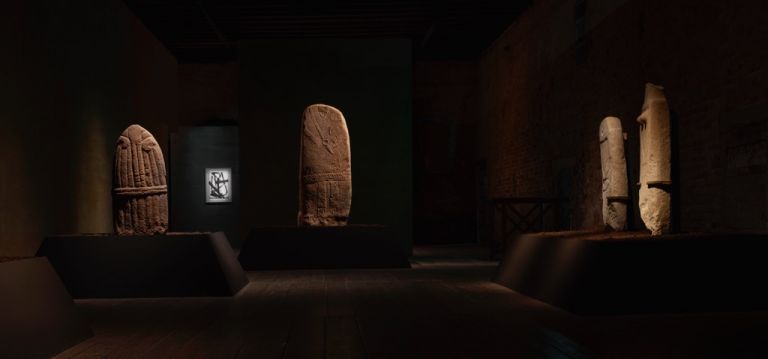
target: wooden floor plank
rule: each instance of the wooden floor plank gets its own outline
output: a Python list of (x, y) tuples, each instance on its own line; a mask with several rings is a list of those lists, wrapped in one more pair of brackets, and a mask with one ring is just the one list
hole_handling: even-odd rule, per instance
[(768, 352), (762, 343), (768, 341), (768, 312), (730, 313), (705, 313), (612, 317), (578, 317), (490, 282), (496, 264), (478, 258), (478, 248), (471, 248), (463, 258), (458, 247), (442, 250), (420, 249), (413, 269), (285, 271), (249, 272), (250, 284), (234, 298), (190, 298), (91, 300), (75, 302), (94, 328), (94, 337), (60, 354), (57, 358), (417, 358), (553, 357), (574, 358), (669, 358), (768, 357)]

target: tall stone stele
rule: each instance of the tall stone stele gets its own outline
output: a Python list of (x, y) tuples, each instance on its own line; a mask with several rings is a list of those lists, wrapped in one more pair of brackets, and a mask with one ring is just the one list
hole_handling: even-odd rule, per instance
[(653, 236), (669, 233), (671, 222), (670, 191), (671, 183), (671, 137), (669, 108), (662, 87), (647, 83), (645, 90), (645, 99), (641, 113), (637, 120), (640, 126), (640, 162), (639, 205), (641, 218)]
[(119, 235), (148, 235), (165, 233), (168, 228), (168, 208), (166, 170), (162, 152), (155, 138), (145, 129), (135, 124), (128, 127), (118, 138), (114, 161), (113, 196), (114, 231)]
[(613, 117), (607, 117), (600, 123), (599, 132), (602, 176), (602, 214), (605, 227), (617, 231), (626, 230), (627, 214), (627, 205), (629, 200), (628, 191), (627, 169), (624, 148), (624, 136), (620, 119)]
[(349, 135), (345, 119), (342, 113), (336, 108), (321, 104), (315, 104), (306, 108), (303, 114), (301, 140), (298, 226), (343, 226), (347, 224), (350, 211), (352, 190), (351, 181), (351, 159)]

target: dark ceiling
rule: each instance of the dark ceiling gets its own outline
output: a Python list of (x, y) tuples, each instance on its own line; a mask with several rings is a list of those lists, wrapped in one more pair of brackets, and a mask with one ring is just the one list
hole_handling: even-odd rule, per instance
[(471, 0), (417, 1), (413, 0), (395, 1), (323, 1), (237, 0), (233, 1), (195, 0), (125, 0), (126, 4), (144, 23), (176, 56), (179, 62), (198, 62), (227, 61), (236, 57), (236, 45), (237, 40), (291, 38), (406, 38), (412, 40), (415, 59), (471, 59), (476, 57), (500, 35), (529, 4), (532, 0)]

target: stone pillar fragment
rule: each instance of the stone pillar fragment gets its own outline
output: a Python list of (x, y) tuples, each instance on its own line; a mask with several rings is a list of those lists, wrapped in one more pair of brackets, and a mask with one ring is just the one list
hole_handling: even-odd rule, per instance
[(663, 87), (650, 84), (646, 84), (645, 99), (641, 113), (637, 120), (640, 126), (640, 162), (639, 205), (641, 218), (653, 235), (660, 235), (669, 232), (671, 221), (670, 193), (671, 181), (671, 136), (669, 107), (663, 92)]
[(343, 114), (336, 108), (321, 104), (315, 104), (306, 108), (303, 114), (301, 139), (299, 205), (298, 226), (342, 226), (347, 224), (350, 210), (352, 189), (351, 184), (351, 160), (349, 136), (347, 127)]
[(599, 131), (602, 177), (602, 212), (604, 225), (612, 230), (619, 231), (626, 229), (628, 196), (626, 159), (624, 149), (624, 136), (620, 119), (613, 117), (606, 117), (600, 124)]
[(146, 130), (140, 126), (135, 124), (128, 127), (118, 138), (114, 162), (113, 195), (113, 212), (115, 232), (119, 235), (145, 235), (165, 233), (168, 228), (168, 210), (166, 170), (162, 152), (155, 138)]

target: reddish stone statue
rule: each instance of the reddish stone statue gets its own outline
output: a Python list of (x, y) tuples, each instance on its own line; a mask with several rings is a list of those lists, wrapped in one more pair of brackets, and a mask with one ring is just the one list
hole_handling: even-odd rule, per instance
[(315, 104), (306, 108), (303, 115), (301, 141), (299, 205), (298, 222), (299, 226), (342, 226), (347, 224), (351, 203), (351, 161), (349, 135), (343, 114), (335, 108), (327, 105)]
[(128, 127), (119, 137), (115, 154), (113, 186), (113, 211), (115, 232), (119, 235), (145, 235), (166, 233), (168, 226), (168, 210), (166, 170), (162, 152), (155, 138), (146, 130), (140, 126), (135, 124)]

